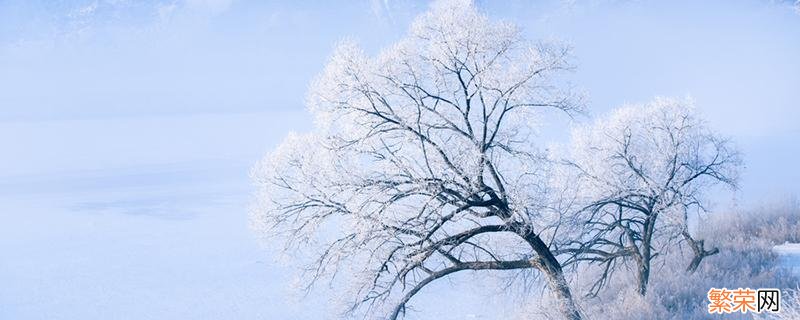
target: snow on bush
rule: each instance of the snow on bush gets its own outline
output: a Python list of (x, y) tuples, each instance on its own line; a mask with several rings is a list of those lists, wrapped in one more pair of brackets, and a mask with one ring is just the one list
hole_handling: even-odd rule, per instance
[[(754, 209), (715, 213), (697, 223), (697, 234), (709, 244), (718, 247), (721, 252), (704, 260), (695, 273), (686, 273), (686, 266), (691, 257), (691, 251), (685, 247), (671, 252), (655, 266), (650, 289), (644, 298), (636, 292), (636, 280), (632, 272), (617, 272), (603, 290), (593, 298), (585, 295), (600, 269), (588, 267), (579, 267), (573, 280), (576, 293), (585, 293), (580, 304), (584, 315), (593, 319), (713, 319), (707, 310), (707, 293), (710, 288), (780, 288), (783, 294), (781, 314), (727, 314), (724, 319), (800, 319), (800, 296), (797, 290), (800, 280), (798, 275), (781, 263), (780, 257), (773, 249), (776, 245), (800, 240), (800, 207), (796, 200), (755, 207)], [(522, 318), (540, 315), (554, 319), (553, 314), (546, 311), (550, 308), (548, 299), (541, 299), (531, 304)]]

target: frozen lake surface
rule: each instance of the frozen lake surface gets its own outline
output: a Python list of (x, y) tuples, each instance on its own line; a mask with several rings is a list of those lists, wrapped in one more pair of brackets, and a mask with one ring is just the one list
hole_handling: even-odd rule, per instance
[(39, 121), (6, 123), (0, 128), (0, 141), (14, 157), (0, 160), (0, 281), (0, 319), (257, 319), (318, 318), (322, 309), (304, 306), (287, 298), (288, 272), (272, 263), (247, 228), (246, 209), (249, 198), (248, 168), (275, 139), (267, 138), (275, 132), (289, 130), (279, 122), (293, 114), (265, 114), (215, 115)]
[[(303, 115), (267, 113), (108, 120), (53, 121), (12, 123), (0, 127), (0, 141), (14, 157), (0, 159), (0, 263), (0, 319), (316, 319), (332, 318), (327, 304), (332, 292), (303, 297), (290, 290), (293, 270), (276, 263), (247, 227), (247, 211), (251, 191), (248, 176), (250, 166), (288, 131), (286, 119)], [(483, 318), (514, 310), (497, 288), (480, 285), (465, 286), (460, 295), (453, 295), (447, 281), (428, 289), (428, 294), (447, 289), (450, 300), (446, 306), (422, 298), (415, 304), (420, 316), (448, 319)]]
[[(286, 298), (287, 272), (271, 263), (247, 229), (245, 211), (248, 192), (244, 187), (246, 167), (239, 174), (243, 184), (196, 168), (179, 172), (158, 168), (134, 170), (121, 177), (98, 174), (81, 177), (72, 190), (53, 193), (2, 196), (0, 207), (3, 223), (0, 227), (0, 306), (0, 319), (257, 319), (319, 318), (319, 308), (307, 308)], [(141, 184), (115, 188), (113, 181), (129, 182), (132, 175), (141, 180)], [(80, 187), (81, 183), (93, 185)]]
[(774, 247), (773, 251), (780, 255), (781, 263), (782, 265), (800, 275), (800, 243), (786, 243)]

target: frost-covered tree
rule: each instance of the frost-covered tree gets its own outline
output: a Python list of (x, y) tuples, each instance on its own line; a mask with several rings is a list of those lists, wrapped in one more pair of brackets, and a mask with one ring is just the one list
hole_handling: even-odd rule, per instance
[(350, 310), (354, 314), (373, 314), (394, 319), (404, 314), (409, 301), (429, 283), (460, 271), (493, 270), (529, 271), (541, 276), (561, 305), (561, 312), (569, 319), (580, 319), (561, 265), (551, 249), (555, 242), (565, 242), (572, 233), (568, 218), (551, 209), (550, 167), (545, 155), (530, 140), (538, 116), (548, 109), (571, 114), (579, 109), (581, 99), (558, 86), (555, 76), (569, 67), (565, 61), (566, 51), (562, 46), (526, 42), (513, 24), (492, 21), (478, 12), (469, 1), (437, 2), (413, 23), (408, 36), (372, 58), (352, 43), (342, 43), (310, 90), (308, 104), (317, 121), (313, 133), (291, 135), (253, 170), (258, 189), (258, 201), (251, 214), (257, 232), (284, 239), (287, 251), (309, 260), (309, 284), (345, 273), (352, 282)]
[(661, 98), (645, 105), (637, 105), (620, 108), (607, 117), (599, 119), (594, 123), (575, 130), (573, 137), (571, 166), (576, 169), (580, 178), (579, 187), (584, 219), (591, 228), (586, 238), (562, 249), (575, 255), (575, 261), (587, 261), (603, 266), (604, 271), (591, 290), (597, 291), (614, 271), (619, 269), (619, 262), (633, 261), (638, 281), (637, 290), (642, 295), (646, 294), (653, 259), (660, 254), (665, 254), (674, 244), (687, 243), (695, 255), (687, 271), (694, 271), (703, 258), (718, 252), (716, 248), (708, 250), (702, 240), (694, 239), (688, 227), (689, 217), (704, 211), (706, 206), (705, 197), (713, 185), (720, 184), (735, 188), (741, 160), (729, 141), (718, 136), (696, 115), (691, 102)]

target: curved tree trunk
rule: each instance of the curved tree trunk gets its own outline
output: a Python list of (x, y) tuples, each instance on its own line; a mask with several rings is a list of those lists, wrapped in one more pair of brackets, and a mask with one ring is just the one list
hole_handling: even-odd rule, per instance
[(516, 232), (526, 240), (538, 256), (539, 263), (541, 264), (540, 269), (547, 279), (548, 285), (560, 301), (560, 310), (567, 320), (578, 320), (582, 319), (578, 308), (565, 277), (560, 263), (552, 253), (547, 245), (542, 240), (539, 236), (519, 225), (514, 226)]
[(568, 320), (580, 320), (581, 318), (578, 308), (575, 302), (568, 284), (565, 278), (560, 264), (555, 260), (555, 264), (547, 259), (542, 259), (543, 271), (547, 278), (549, 287), (556, 295), (561, 302), (561, 311)]

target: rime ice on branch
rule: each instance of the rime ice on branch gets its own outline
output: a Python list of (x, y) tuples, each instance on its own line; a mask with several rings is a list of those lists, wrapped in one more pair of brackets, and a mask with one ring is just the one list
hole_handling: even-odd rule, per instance
[(686, 242), (695, 256), (686, 270), (693, 273), (703, 258), (718, 253), (718, 248), (706, 249), (703, 240), (697, 240), (689, 233), (688, 220), (690, 215), (705, 211), (705, 197), (713, 185), (720, 184), (735, 188), (741, 161), (738, 153), (727, 140), (712, 131), (696, 114), (690, 101), (660, 98), (648, 104), (619, 108), (608, 117), (599, 119), (593, 124), (578, 129), (573, 133), (572, 152), (573, 160), (567, 161), (578, 177), (577, 188), (582, 218), (592, 229), (585, 236), (569, 246), (559, 248), (558, 252), (568, 252), (574, 257), (566, 262), (586, 261), (604, 266), (604, 271), (591, 290), (596, 293), (622, 261), (632, 260), (636, 268), (638, 293), (645, 295), (650, 276), (652, 258), (669, 251), (672, 246)]
[(351, 293), (350, 312), (395, 317), (403, 315), (412, 297), (433, 281), (463, 270), (525, 270), (538, 272), (561, 302), (563, 315), (572, 320), (580, 317), (560, 264), (551, 249), (555, 242), (571, 243), (574, 233), (565, 216), (552, 208), (551, 165), (543, 152), (529, 140), (537, 116), (549, 108), (571, 114), (579, 110), (580, 98), (556, 85), (555, 75), (569, 68), (565, 60), (568, 51), (559, 45), (528, 43), (513, 24), (491, 21), (466, 1), (439, 2), (414, 22), (407, 36), (375, 57), (367, 56), (356, 44), (342, 43), (310, 90), (308, 104), (317, 121), (314, 132), (290, 136), (258, 165), (253, 175), (258, 187), (258, 202), (252, 213), (253, 224), (260, 233), (284, 240), (288, 251), (309, 259), (309, 284), (346, 272), (359, 280)]

